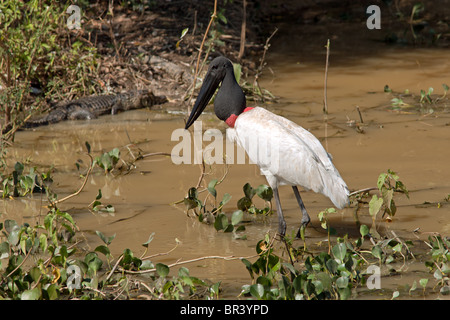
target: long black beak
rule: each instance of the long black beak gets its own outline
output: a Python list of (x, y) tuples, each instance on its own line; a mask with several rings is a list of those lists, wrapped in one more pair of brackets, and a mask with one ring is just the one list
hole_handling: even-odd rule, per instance
[(208, 71), (204, 79), (202, 86), (198, 95), (192, 111), (186, 124), (185, 129), (189, 128), (201, 114), (208, 104), (216, 90), (222, 80), (222, 78), (218, 75), (216, 71)]

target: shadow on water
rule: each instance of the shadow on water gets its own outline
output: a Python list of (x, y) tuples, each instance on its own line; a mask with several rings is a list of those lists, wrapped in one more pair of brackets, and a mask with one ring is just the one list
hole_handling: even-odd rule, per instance
[[(428, 232), (450, 233), (450, 206), (443, 200), (450, 192), (450, 173), (448, 169), (450, 117), (448, 112), (421, 113), (391, 110), (392, 94), (382, 91), (385, 85), (399, 92), (409, 91), (416, 94), (433, 86), (438, 94), (443, 83), (450, 84), (450, 62), (447, 51), (439, 49), (415, 49), (408, 47), (391, 47), (365, 36), (366, 30), (358, 37), (358, 32), (345, 36), (343, 32), (335, 36), (321, 29), (309, 30), (301, 27), (289, 33), (279, 32), (268, 54), (268, 64), (261, 85), (280, 98), (280, 103), (264, 106), (302, 125), (318, 137), (333, 156), (335, 164), (351, 190), (374, 186), (380, 173), (390, 169), (398, 173), (410, 192), (410, 199), (401, 196), (396, 200), (399, 208), (392, 222), (380, 222), (384, 230), (395, 230), (400, 237), (425, 239)], [(182, 206), (170, 205), (184, 197), (188, 189), (197, 183), (200, 172), (199, 165), (175, 165), (168, 156), (155, 156), (136, 161), (136, 167), (127, 174), (114, 176), (95, 172), (80, 195), (62, 204), (62, 208), (72, 213), (86, 240), (85, 245), (92, 250), (102, 241), (94, 234), (97, 229), (107, 235), (117, 234), (110, 248), (116, 257), (126, 248), (139, 252), (143, 251), (142, 245), (154, 231), (156, 236), (150, 246), (150, 253), (163, 253), (173, 249), (177, 239), (182, 242), (171, 254), (161, 256), (154, 261), (168, 264), (176, 261), (214, 255), (243, 257), (255, 254), (255, 245), (268, 231), (275, 232), (277, 225), (276, 216), (265, 219), (253, 219), (245, 232), (248, 240), (235, 240), (228, 234), (216, 232), (214, 228), (187, 217)], [(127, 155), (127, 145), (134, 143), (145, 153), (170, 152), (177, 142), (171, 140), (172, 131), (184, 127), (183, 114), (168, 114), (163, 111), (137, 110), (86, 122), (67, 122), (17, 133), (15, 146), (9, 150), (9, 162), (29, 160), (30, 164), (44, 167), (53, 164), (55, 168), (53, 189), (62, 197), (77, 190), (83, 181), (75, 164), (78, 159), (82, 169), (87, 167), (89, 160), (84, 154), (85, 140), (89, 142), (95, 156), (119, 146), (123, 155)], [(205, 260), (188, 266), (192, 275), (222, 283), (225, 297), (236, 298), (242, 285), (251, 282), (248, 273), (241, 261)], [(254, 165), (232, 165), (225, 180), (218, 188), (219, 198), (226, 192), (233, 196), (227, 210), (232, 212), (246, 182), (256, 186), (266, 182)], [(306, 231), (307, 241), (318, 242), (327, 239), (317, 219), (317, 213), (331, 205), (330, 201), (321, 195), (302, 191), (303, 199), (312, 218), (311, 228)], [(36, 195), (33, 200), (3, 200), (2, 219), (36, 216), (42, 206), (42, 200)], [(280, 194), (290, 232), (299, 227), (300, 215), (295, 198), (288, 188), (282, 188)], [(350, 207), (329, 218), (340, 235), (359, 236)], [(323, 121), (323, 91), (325, 52), (323, 48), (329, 35), (332, 40), (328, 84), (328, 126)], [(95, 198), (99, 189), (103, 190), (102, 202), (115, 206), (115, 213), (93, 213), (87, 207)], [(356, 105), (360, 109), (364, 123), (363, 134), (348, 126), (349, 120), (360, 120)], [(222, 164), (208, 170), (207, 180), (221, 177), (225, 169)], [(225, 127), (209, 114), (201, 117), (207, 121), (209, 127)], [(370, 223), (368, 212), (361, 211), (360, 220)], [(393, 277), (392, 285), (398, 284), (398, 279)], [(417, 265), (413, 264), (408, 267), (416, 271)], [(413, 233), (419, 227), (420, 233)]]

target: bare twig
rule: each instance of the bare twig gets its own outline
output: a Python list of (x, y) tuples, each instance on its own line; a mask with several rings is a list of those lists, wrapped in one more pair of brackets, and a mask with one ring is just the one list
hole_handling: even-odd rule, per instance
[(366, 188), (355, 191), (349, 194), (349, 196), (352, 196), (356, 194), (363, 193), (374, 190), (378, 190), (378, 188), (376, 187), (368, 187), (370, 188)]
[(327, 97), (327, 82), (328, 70), (329, 60), (330, 44), (330, 40), (328, 39), (326, 47), (327, 51), (326, 56), (326, 64), (325, 68), (324, 85), (324, 106), (323, 110), (324, 114), (328, 114)]
[(247, 4), (246, 0), (243, 0), (243, 18), (241, 27), (241, 31), (240, 48), (238, 57), (239, 61), (243, 57), (245, 48), (246, 32), (246, 8)]
[[(256, 254), (255, 255), (244, 257), (237, 257), (232, 255), (230, 256), (206, 256), (192, 259), (183, 261), (178, 261), (167, 266), (170, 268), (181, 265), (187, 264), (204, 260), (219, 259), (227, 261), (237, 260), (248, 259), (260, 256)], [(136, 271), (121, 269), (122, 272), (132, 274), (140, 274), (151, 273), (156, 271), (156, 268), (152, 268), (154, 269), (151, 269)]]
[(254, 84), (257, 87), (263, 102), (264, 102), (264, 96), (260, 87), (259, 84), (258, 80), (260, 76), (261, 75), (265, 65), (264, 62), (266, 54), (270, 46), (270, 41), (274, 35), (275, 35), (279, 28), (275, 28), (275, 29), (269, 37), (268, 37), (264, 46), (263, 54), (260, 60), (260, 64), (258, 68), (256, 74), (255, 72)]
[(90, 165), (88, 170), (84, 181), (82, 185), (77, 192), (74, 193), (59, 200), (56, 200), (56, 201), (52, 203), (54, 205), (60, 203), (78, 195), (84, 188), (86, 184), (91, 172), (93, 168), (93, 159), (91, 155), (90, 154), (86, 154), (89, 156), (90, 160)]
[[(189, 100), (191, 100), (194, 93), (194, 92), (199, 71), (200, 60), (202, 55), (204, 43), (205, 43), (210, 28), (214, 20), (216, 19), (217, 15), (217, 0), (215, 0), (214, 3), (214, 10), (204, 35), (199, 49), (194, 78), (192, 86), (192, 92)], [(188, 104), (188, 115), (190, 112), (190, 104)], [(206, 56), (205, 59), (206, 61)]]

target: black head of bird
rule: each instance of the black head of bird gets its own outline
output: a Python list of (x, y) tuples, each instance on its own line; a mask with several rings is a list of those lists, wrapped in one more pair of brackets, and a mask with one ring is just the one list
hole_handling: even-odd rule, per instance
[(237, 116), (243, 112), (246, 106), (246, 98), (241, 88), (235, 78), (232, 61), (222, 56), (219, 56), (213, 60), (210, 64), (192, 111), (184, 129), (189, 128), (205, 109), (220, 83), (222, 83), (214, 102), (214, 110), (217, 117), (225, 122), (233, 115)]

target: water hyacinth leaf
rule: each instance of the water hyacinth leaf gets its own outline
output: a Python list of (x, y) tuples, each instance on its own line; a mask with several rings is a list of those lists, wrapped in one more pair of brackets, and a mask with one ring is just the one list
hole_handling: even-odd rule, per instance
[(106, 256), (110, 256), (110, 251), (108, 247), (104, 245), (99, 245), (101, 246), (97, 246), (94, 251), (99, 252), (105, 255)]
[(157, 263), (159, 264), (156, 264), (156, 269), (157, 273), (160, 277), (164, 278), (169, 274), (170, 270), (170, 268), (166, 265), (161, 263)]
[(110, 245), (113, 240), (116, 236), (116, 234), (113, 235), (109, 237), (106, 237), (102, 232), (98, 231), (96, 231), (96, 233), (106, 245)]
[(207, 188), (208, 192), (216, 198), (217, 196), (217, 192), (215, 188), (215, 185), (216, 187), (218, 180), (216, 179), (214, 179), (210, 181)]
[[(317, 278), (321, 283), (323, 287), (323, 290), (328, 291), (330, 291), (332, 287), (332, 282), (330, 276), (325, 272), (319, 272), (316, 276)], [(334, 260), (329, 260), (332, 261)]]
[(347, 251), (347, 248), (345, 244), (343, 243), (339, 243), (334, 246), (333, 245), (332, 251), (333, 255), (339, 262), (343, 262), (344, 259)]
[(383, 253), (381, 248), (377, 245), (373, 247), (371, 251), (372, 255), (377, 258), (381, 260), (382, 258), (382, 253)]
[(24, 291), (21, 296), (21, 300), (37, 300), (40, 298), (41, 294), (41, 293), (40, 289), (36, 287), (36, 288), (29, 290)]
[(257, 284), (251, 285), (250, 288), (250, 294), (254, 297), (258, 299), (262, 299), (264, 295), (264, 287), (262, 284), (258, 283)]
[(156, 232), (152, 232), (149, 237), (147, 241), (141, 245), (143, 246), (147, 248), (148, 248), (148, 246), (153, 240), (155, 233)]
[(252, 205), (253, 204), (251, 199), (250, 199), (246, 196), (238, 200), (237, 205), (238, 209), (239, 209), (243, 211), (247, 211)]
[(243, 218), (243, 211), (239, 210), (235, 211), (234, 211), (231, 218), (231, 224), (234, 226), (241, 222)]
[(1, 243), (0, 244), (0, 259), (4, 259), (9, 257), (10, 247), (8, 242), (3, 242)]
[(19, 242), (19, 236), (21, 229), (14, 220), (6, 220), (5, 223), (5, 228), (8, 232), (9, 233), (7, 238), (10, 245), (17, 245)]
[(266, 185), (259, 185), (256, 190), (256, 194), (261, 198), (266, 201), (271, 201), (271, 200), (273, 197), (273, 192), (272, 188)]
[(343, 276), (339, 277), (336, 281), (336, 283), (337, 287), (343, 289), (343, 288), (347, 288), (348, 286), (349, 281), (348, 277)]
[(243, 189), (245, 196), (246, 197), (251, 200), (256, 193), (256, 190), (252, 188), (250, 184), (248, 183), (246, 183), (243, 188)]
[(225, 230), (228, 226), (228, 219), (226, 215), (222, 213), (220, 213), (216, 218), (214, 224), (214, 226), (217, 231), (221, 230)]
[(225, 193), (223, 197), (221, 203), (220, 201), (220, 206), (223, 206), (231, 200), (232, 196), (230, 194), (226, 193)]

